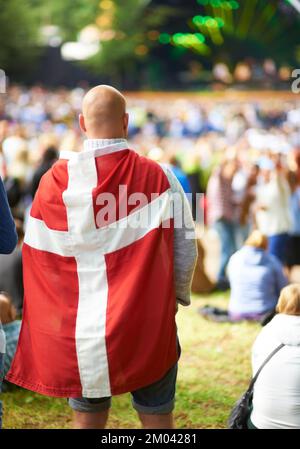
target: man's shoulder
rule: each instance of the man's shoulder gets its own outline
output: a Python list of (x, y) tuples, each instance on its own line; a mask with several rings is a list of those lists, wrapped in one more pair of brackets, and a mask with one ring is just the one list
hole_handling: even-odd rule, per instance
[(41, 186), (46, 186), (48, 189), (50, 183), (54, 180), (52, 179), (58, 180), (64, 184), (65, 185), (67, 185), (68, 175), (68, 161), (64, 159), (59, 159), (41, 176), (39, 184)]
[(139, 154), (135, 152), (136, 156), (137, 156), (138, 160), (141, 165), (158, 172), (163, 172), (163, 170), (160, 164), (146, 156), (142, 155)]
[(169, 181), (170, 175), (170, 170), (167, 165), (168, 164), (161, 164), (145, 156), (135, 153), (136, 155), (136, 161), (135, 165), (138, 169), (146, 174), (154, 177), (155, 178), (166, 179), (164, 180)]

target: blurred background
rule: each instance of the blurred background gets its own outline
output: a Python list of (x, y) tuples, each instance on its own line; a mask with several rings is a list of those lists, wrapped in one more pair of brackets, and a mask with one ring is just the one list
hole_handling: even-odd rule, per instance
[[(184, 346), (178, 391), (177, 425), (182, 428), (225, 427), (229, 410), (250, 377), (249, 349), (259, 329), (257, 322), (276, 304), (281, 286), (300, 277), (300, 0), (0, 0), (0, 170), (19, 235), (18, 247), (12, 255), (0, 257), (0, 290), (7, 291), (21, 318), (23, 303), (23, 291), (21, 250), (27, 217), (41, 177), (58, 160), (60, 150), (81, 151), (83, 138), (77, 123), (82, 99), (88, 89), (97, 84), (110, 84), (124, 92), (128, 102), (130, 147), (143, 155), (168, 164), (178, 178), (187, 194), (192, 194), (192, 207), (197, 226), (199, 258), (193, 283), (194, 301), (192, 307), (177, 316), (181, 340)], [(71, 414), (65, 402), (41, 397), (22, 390), (13, 390), (5, 395), (5, 426), (13, 428), (69, 427)], [(261, 258), (247, 257), (243, 276), (228, 277), (227, 265), (232, 254), (244, 247), (245, 240), (254, 229), (262, 235), (251, 240), (261, 253)], [(199, 316), (198, 304), (235, 308), (235, 315), (226, 315), (226, 320), (244, 321), (239, 325), (225, 324), (219, 328)], [(115, 429), (138, 426), (128, 398), (118, 398), (110, 423)], [(237, 283), (241, 291), (237, 303), (228, 288)], [(250, 274), (264, 263), (268, 278)], [(10, 355), (12, 359), (19, 332), (18, 326)], [(253, 302), (252, 293), (254, 284), (258, 300)]]
[[(296, 178), (296, 188), (300, 180), (300, 69), (300, 0), (294, 0), (66, 0), (0, 0), (0, 69), (6, 74), (6, 91), (0, 95), (0, 173), (4, 180), (10, 204), (16, 218), (26, 225), (26, 218), (41, 177), (57, 159), (60, 150), (81, 151), (83, 137), (80, 132), (77, 119), (83, 97), (88, 88), (99, 83), (111, 84), (125, 93), (128, 100), (130, 145), (137, 151), (159, 162), (169, 163), (180, 180), (186, 192), (194, 195), (192, 203), (194, 218), (202, 224), (199, 237), (208, 229), (215, 230), (213, 204), (218, 192), (207, 193), (209, 181), (217, 169), (234, 159), (236, 167), (232, 180), (232, 195), (236, 248), (240, 247), (248, 232), (257, 225), (258, 191), (267, 165), (271, 172), (280, 173), (289, 184), (292, 193), (296, 189), (290, 184), (291, 172)], [(204, 246), (208, 244), (207, 269), (212, 279), (217, 279), (218, 254), (222, 254), (222, 236), (213, 231), (204, 240)]]
[(1, 48), (0, 53), (0, 67), (5, 70), (11, 82), (19, 82), (29, 84), (41, 84), (49, 87), (85, 85), (89, 83), (113, 83), (126, 90), (216, 90), (232, 87), (236, 89), (270, 88), (281, 89), (289, 88), (292, 69), (300, 65), (299, 23), (299, 0), (104, 0), (53, 0), (49, 2), (42, 0), (1, 0), (0, 31)]

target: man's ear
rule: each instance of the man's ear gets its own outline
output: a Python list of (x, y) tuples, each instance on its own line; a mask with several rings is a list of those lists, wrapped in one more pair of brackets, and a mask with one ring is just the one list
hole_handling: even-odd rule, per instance
[(86, 130), (84, 117), (83, 114), (79, 114), (79, 125), (81, 130), (82, 130), (85, 134), (87, 130)]
[(129, 118), (129, 114), (127, 113), (125, 113), (124, 118), (124, 130), (127, 137), (128, 130)]

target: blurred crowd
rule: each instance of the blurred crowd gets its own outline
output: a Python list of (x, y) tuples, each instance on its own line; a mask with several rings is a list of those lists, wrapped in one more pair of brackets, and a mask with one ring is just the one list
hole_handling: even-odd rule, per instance
[[(217, 232), (221, 245), (221, 256), (217, 282), (220, 289), (228, 285), (226, 269), (230, 256), (241, 246), (253, 228), (258, 228), (269, 239), (269, 251), (289, 268), (300, 262), (300, 99), (295, 95), (254, 94), (248, 97), (213, 95), (164, 95), (154, 94), (128, 94), (129, 130), (130, 146), (137, 151), (159, 162), (168, 163), (182, 184), (185, 192), (193, 194), (193, 213), (195, 218), (204, 216), (206, 224)], [(30, 88), (11, 86), (6, 94), (0, 97), (0, 172), (8, 194), (9, 202), (18, 225), (20, 245), (23, 237), (23, 226), (41, 177), (57, 159), (61, 150), (81, 151), (83, 138), (79, 130), (78, 119), (85, 90), (81, 87), (71, 90), (63, 88), (51, 91), (38, 86)], [(202, 193), (201, 202), (195, 193)]]
[[(200, 237), (197, 242), (199, 257), (194, 276), (193, 291), (199, 292), (231, 289), (227, 311), (208, 305), (199, 309), (200, 315), (214, 322), (258, 321), (265, 327), (256, 340), (253, 351), (253, 371), (255, 372), (270, 353), (270, 348), (281, 343), (278, 349), (285, 346), (275, 364), (267, 364), (266, 377), (260, 376), (253, 397), (253, 409), (247, 424), (248, 428), (299, 428), (299, 342), (300, 284), (289, 285), (292, 267), (300, 264), (300, 100), (297, 96), (267, 93), (244, 96), (192, 95), (164, 95), (154, 94), (128, 94), (129, 136), (130, 147), (158, 162), (169, 164), (187, 194), (191, 194), (193, 215), (198, 224), (198, 230), (202, 229), (200, 221), (204, 219), (205, 229), (213, 229), (220, 242), (219, 268), (215, 285), (205, 273), (205, 251)], [(79, 130), (78, 119), (85, 90), (81, 88), (71, 90), (61, 89), (50, 91), (40, 87), (25, 88), (11, 85), (6, 95), (0, 96), (0, 171), (15, 221), (18, 235), (18, 246), (10, 255), (0, 255), (0, 317), (6, 337), (6, 354), (3, 372), (7, 373), (15, 353), (21, 324), (16, 318), (22, 314), (23, 298), (22, 260), (21, 251), (28, 213), (41, 178), (57, 160), (62, 150), (81, 151), (84, 137)]]

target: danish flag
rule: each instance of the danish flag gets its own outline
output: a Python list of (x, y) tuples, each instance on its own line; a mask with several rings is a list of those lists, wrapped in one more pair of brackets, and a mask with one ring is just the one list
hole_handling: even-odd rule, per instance
[[(135, 390), (159, 380), (177, 362), (175, 311), (176, 307), (173, 268), (173, 245), (174, 225), (172, 214), (170, 184), (162, 168), (157, 164), (129, 149), (125, 139), (104, 147), (80, 152), (62, 152), (58, 161), (43, 177), (33, 203), (28, 223), (23, 247), (24, 287), (25, 291), (23, 321), (17, 351), (7, 379), (18, 385), (45, 395), (60, 397), (106, 397)], [(105, 206), (98, 199), (101, 194), (112, 194), (116, 199), (117, 211), (113, 222), (99, 225), (97, 218)], [(119, 186), (125, 186), (129, 195), (141, 192), (147, 197), (148, 203), (139, 207), (133, 201), (124, 209)]]

